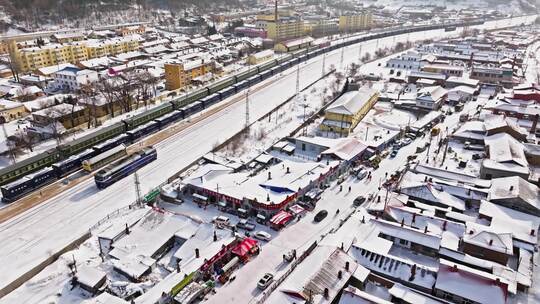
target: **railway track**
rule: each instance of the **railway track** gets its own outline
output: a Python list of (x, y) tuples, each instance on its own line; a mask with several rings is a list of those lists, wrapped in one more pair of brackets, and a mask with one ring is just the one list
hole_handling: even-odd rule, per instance
[[(93, 177), (96, 172), (85, 174), (83, 170), (79, 170), (64, 178), (56, 181), (40, 189), (30, 193), (24, 197), (1, 209), (0, 210), (0, 223), (7, 221), (24, 212), (45, 202), (49, 199), (82, 183)], [(209, 118), (244, 100), (244, 95), (237, 95), (224, 103), (220, 103), (206, 110), (200, 115), (182, 120), (168, 127), (153, 134), (138, 142), (131, 145), (127, 148), (128, 154), (133, 153), (148, 145), (156, 145), (196, 124), (200, 123)], [(250, 90), (254, 93), (263, 89), (277, 81), (280, 77), (274, 77), (265, 82), (261, 83)]]

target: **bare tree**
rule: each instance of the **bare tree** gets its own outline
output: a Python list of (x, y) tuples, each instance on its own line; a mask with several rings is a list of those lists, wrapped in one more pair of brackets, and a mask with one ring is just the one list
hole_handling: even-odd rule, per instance
[(92, 84), (87, 84), (82, 86), (80, 90), (79, 95), (81, 99), (88, 109), (87, 113), (88, 117), (88, 123), (87, 127), (89, 128), (93, 126), (95, 127), (98, 126), (98, 122), (97, 117), (98, 119), (97, 108), (97, 100), (103, 96), (98, 92), (96, 85)]
[(44, 114), (44, 123), (49, 130), (52, 137), (57, 141), (57, 145), (60, 145), (66, 134), (65, 129), (60, 120), (61, 118), (65, 116), (71, 112), (69, 108), (52, 107), (45, 109)]
[(110, 78), (104, 78), (95, 84), (95, 88), (101, 95), (105, 99), (107, 106), (106, 108), (108, 113), (111, 117), (115, 117), (114, 105), (117, 101), (117, 95), (115, 91), (115, 86), (114, 81)]
[(21, 150), (26, 149), (30, 152), (33, 152), (34, 145), (38, 142), (38, 138), (34, 133), (30, 133), (25, 130), (17, 130), (15, 134), (11, 137), (15, 145), (16, 150)]

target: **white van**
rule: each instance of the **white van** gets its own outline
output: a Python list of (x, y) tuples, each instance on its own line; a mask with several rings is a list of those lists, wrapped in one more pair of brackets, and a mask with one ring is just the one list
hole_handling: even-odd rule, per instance
[(224, 216), (217, 216), (213, 218), (213, 222), (216, 226), (220, 227), (229, 226), (230, 224), (230, 220), (228, 217)]

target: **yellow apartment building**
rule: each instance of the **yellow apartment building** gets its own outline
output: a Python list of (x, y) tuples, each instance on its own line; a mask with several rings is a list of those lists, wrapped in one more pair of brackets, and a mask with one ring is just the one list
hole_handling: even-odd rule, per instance
[(175, 90), (180, 89), (191, 83), (192, 79), (206, 74), (215, 72), (215, 62), (202, 59), (197, 59), (199, 60), (195, 60), (184, 62), (176, 62), (166, 63), (164, 66), (165, 71), (166, 87), (167, 90)]
[(343, 32), (348, 32), (360, 30), (369, 28), (372, 26), (372, 22), (373, 18), (371, 13), (363, 13), (361, 14), (350, 14), (344, 15), (339, 17), (339, 30)]
[(267, 34), (267, 38), (277, 41), (281, 41), (290, 39), (300, 37), (304, 35), (304, 21), (298, 18), (291, 18), (285, 19), (281, 18), (276, 22), (272, 21), (267, 23), (266, 28)]
[(120, 39), (96, 40), (88, 40), (63, 44), (50, 44), (45, 46), (20, 49), (17, 46), (15, 41), (8, 42), (8, 48), (12, 62), (18, 71), (23, 73), (44, 67), (65, 63), (71, 63), (75, 64), (78, 62), (94, 58), (110, 55), (114, 55), (131, 51), (137, 50), (139, 46), (138, 40), (125, 37)]

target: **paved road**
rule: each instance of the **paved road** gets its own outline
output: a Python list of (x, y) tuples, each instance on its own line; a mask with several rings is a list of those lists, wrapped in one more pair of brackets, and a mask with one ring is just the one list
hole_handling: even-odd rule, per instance
[[(31, 209), (5, 222), (0, 225), (0, 240), (2, 244), (0, 251), (0, 263), (3, 267), (0, 277), (0, 289), (4, 288), (20, 276), (43, 262), (54, 252), (67, 245), (88, 231), (97, 221), (116, 209), (126, 206), (135, 200), (135, 193), (132, 178), (127, 178), (99, 192), (91, 179), (86, 181)], [(228, 108), (196, 123), (164, 141), (156, 145), (158, 153), (158, 160), (139, 170), (142, 191), (146, 192), (159, 185), (165, 179), (208, 152), (217, 144), (227, 139), (242, 129), (244, 125), (245, 109), (245, 102), (239, 102)], [(275, 82), (263, 90), (250, 95), (250, 117), (254, 120), (260, 118), (294, 94), (296, 74), (294, 69), (285, 73)], [(381, 39), (377, 43), (379, 47), (389, 46), (399, 41), (439, 38), (445, 35), (456, 35), (460, 32), (446, 33), (441, 30), (426, 32)], [(358, 45), (345, 48), (341, 62), (341, 51), (337, 50), (326, 56), (326, 67), (334, 66), (341, 67), (358, 60)], [(301, 88), (320, 77), (322, 70), (322, 55), (301, 66)], [(363, 52), (374, 49), (375, 41), (363, 43)], [(299, 225), (307, 233), (313, 227)]]

